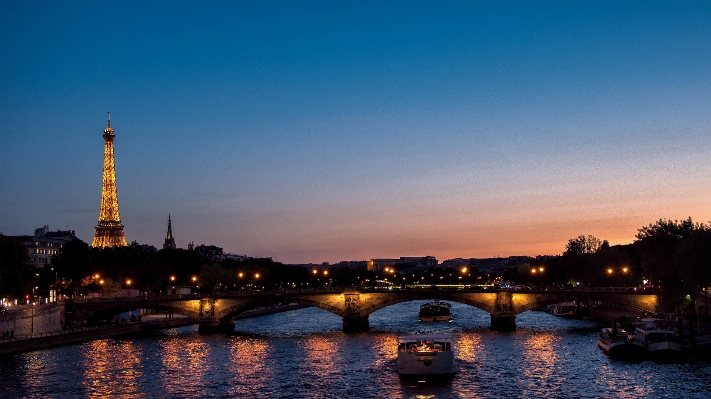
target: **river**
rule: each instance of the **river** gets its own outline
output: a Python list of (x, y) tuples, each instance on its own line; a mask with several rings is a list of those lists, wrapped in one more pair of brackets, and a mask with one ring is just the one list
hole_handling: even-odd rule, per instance
[[(609, 360), (596, 346), (597, 325), (585, 320), (566, 320), (540, 312), (528, 312), (517, 316), (518, 329), (514, 332), (489, 331), (489, 314), (467, 305), (452, 303), (454, 322), (434, 324), (416, 322), (417, 310), (424, 301), (413, 301), (387, 307), (370, 315), (370, 333), (344, 334), (340, 317), (316, 308), (304, 309), (237, 321), (233, 334), (197, 334), (197, 326), (166, 330), (149, 337), (98, 340), (81, 344), (36, 351), (1, 359), (0, 396), (4, 398), (205, 398), (560, 398), (711, 398), (711, 364), (659, 364), (649, 361), (635, 363)], [(454, 334), (457, 372), (452, 378), (415, 380), (401, 379), (396, 370), (396, 336), (419, 331), (426, 332), (448, 332)]]

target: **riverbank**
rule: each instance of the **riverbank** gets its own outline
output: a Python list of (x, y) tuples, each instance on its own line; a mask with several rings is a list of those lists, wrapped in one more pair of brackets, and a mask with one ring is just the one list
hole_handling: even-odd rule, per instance
[(129, 323), (111, 326), (106, 326), (67, 331), (67, 330), (31, 335), (20, 336), (11, 338), (5, 338), (0, 341), (0, 356), (11, 355), (36, 350), (106, 338), (143, 333), (143, 332), (178, 327), (195, 324), (195, 320), (186, 317), (180, 318), (161, 320), (157, 320), (141, 323)]
[[(178, 317), (167, 317), (163, 315), (143, 315), (142, 322), (138, 322), (107, 326), (83, 328), (78, 330), (66, 330), (33, 334), (17, 335), (11, 338), (0, 338), (0, 356), (17, 354), (30, 351), (100, 339), (144, 333), (150, 331), (179, 327), (196, 324), (197, 320), (181, 315), (174, 315)], [(283, 306), (254, 309), (235, 316), (235, 320), (245, 319), (309, 307), (305, 305), (291, 304)]]

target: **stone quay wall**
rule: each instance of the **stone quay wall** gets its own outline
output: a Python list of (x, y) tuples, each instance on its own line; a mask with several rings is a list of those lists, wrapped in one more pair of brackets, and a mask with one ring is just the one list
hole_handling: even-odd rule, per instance
[(0, 336), (4, 336), (6, 332), (14, 332), (14, 336), (22, 336), (34, 333), (34, 334), (58, 331), (62, 329), (60, 322), (60, 307), (55, 304), (49, 304), (47, 305), (37, 305), (34, 309), (22, 310), (16, 310), (0, 315)]

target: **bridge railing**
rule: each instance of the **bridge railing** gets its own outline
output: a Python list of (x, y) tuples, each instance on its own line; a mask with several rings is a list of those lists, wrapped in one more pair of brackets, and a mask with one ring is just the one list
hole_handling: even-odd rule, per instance
[(190, 299), (213, 298), (243, 296), (245, 297), (284, 294), (315, 293), (327, 293), (342, 292), (346, 289), (339, 287), (326, 287), (328, 288), (306, 289), (294, 289), (272, 290), (250, 291), (238, 291), (215, 293), (216, 292), (206, 293), (182, 294), (166, 295), (168, 294), (147, 294), (135, 296), (97, 297), (99, 298), (70, 298), (59, 300), (60, 303), (69, 303), (73, 304), (88, 303), (99, 303), (114, 302), (137, 301), (150, 300), (154, 301), (163, 300)]
[(228, 298), (272, 295), (305, 294), (345, 292), (352, 290), (364, 292), (413, 291), (445, 291), (489, 292), (504, 291), (529, 292), (582, 292), (643, 293), (656, 294), (662, 292), (658, 289), (647, 287), (570, 287), (551, 286), (545, 287), (527, 287), (522, 289), (473, 286), (434, 285), (425, 287), (395, 285), (387, 287), (368, 286), (364, 287), (337, 287), (292, 289), (252, 291), (239, 291), (216, 293), (177, 294), (173, 295), (159, 294), (146, 294), (137, 296), (123, 297), (77, 298), (60, 300), (60, 303), (70, 304), (119, 302), (156, 301), (169, 301), (208, 298)]

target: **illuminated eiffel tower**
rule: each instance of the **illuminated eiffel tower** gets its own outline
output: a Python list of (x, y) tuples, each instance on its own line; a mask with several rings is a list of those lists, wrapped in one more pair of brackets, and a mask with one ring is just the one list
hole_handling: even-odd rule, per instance
[(114, 152), (113, 143), (115, 135), (113, 130), (110, 126), (110, 111), (108, 114), (108, 125), (104, 132), (103, 137), (105, 142), (104, 153), (104, 159), (102, 185), (102, 194), (99, 217), (95, 235), (92, 243), (92, 247), (105, 247), (126, 246), (127, 242), (123, 231), (124, 227), (121, 223), (118, 204), (114, 160)]

